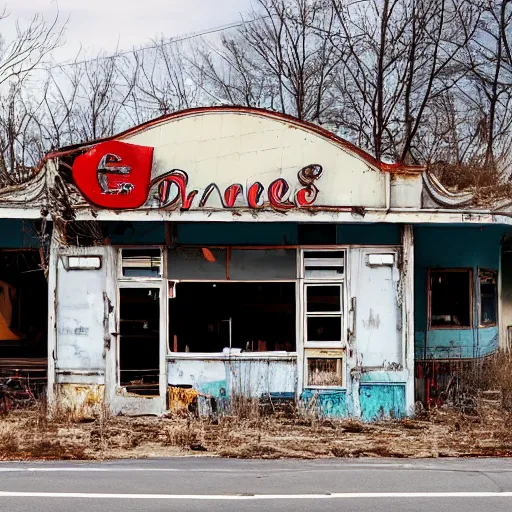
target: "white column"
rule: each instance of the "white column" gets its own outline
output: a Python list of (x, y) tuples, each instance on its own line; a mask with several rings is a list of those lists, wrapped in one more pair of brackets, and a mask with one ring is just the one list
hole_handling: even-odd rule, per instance
[(57, 280), (58, 246), (57, 232), (58, 228), (54, 224), (50, 245), (50, 252), (48, 272), (48, 325), (47, 348), (47, 400), (48, 410), (50, 415), (55, 405), (55, 381), (56, 377), (55, 370), (55, 361), (57, 354), (57, 331), (56, 327), (57, 319), (57, 306), (58, 302), (57, 291)]
[(414, 362), (414, 237), (412, 225), (408, 224), (403, 226), (402, 233), (403, 257), (402, 275), (403, 283), (403, 299), (402, 303), (403, 313), (403, 337), (404, 369), (408, 371), (408, 375), (406, 387), (406, 408), (408, 416), (414, 414), (414, 389), (415, 385)]

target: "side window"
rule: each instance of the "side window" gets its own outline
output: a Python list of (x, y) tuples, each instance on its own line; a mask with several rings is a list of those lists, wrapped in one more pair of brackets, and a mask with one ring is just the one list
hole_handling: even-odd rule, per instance
[(479, 272), (480, 302), (479, 321), (479, 325), (484, 326), (494, 326), (497, 322), (497, 273), (493, 270), (485, 270), (481, 269)]
[(446, 270), (430, 269), (429, 290), (430, 295), (429, 308), (429, 326), (431, 329), (454, 328), (470, 328), (472, 324), (472, 271), (469, 269), (460, 269)]

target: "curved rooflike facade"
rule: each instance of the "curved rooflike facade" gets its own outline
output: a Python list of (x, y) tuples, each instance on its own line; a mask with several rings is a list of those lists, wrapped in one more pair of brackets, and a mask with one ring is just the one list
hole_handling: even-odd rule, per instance
[[(168, 218), (172, 213), (213, 212), (273, 212), (302, 215), (306, 212), (365, 212), (379, 212), (379, 221), (384, 221), (383, 213), (395, 210), (418, 211), (425, 209), (466, 209), (471, 202), (471, 194), (450, 194), (420, 166), (392, 165), (377, 161), (372, 155), (319, 126), (279, 113), (260, 109), (232, 106), (221, 106), (190, 109), (166, 115), (127, 130), (111, 137), (65, 148), (47, 155), (36, 179), (16, 190), (0, 191), (0, 207), (9, 204), (16, 208), (31, 205), (39, 209), (45, 206), (41, 185), (48, 191), (55, 190), (55, 176), (68, 176), (60, 185), (67, 188), (66, 193), (60, 193), (78, 212), (101, 211), (106, 219), (110, 210), (135, 212), (158, 213), (158, 218)], [(126, 169), (124, 174), (112, 170), (115, 166)]]

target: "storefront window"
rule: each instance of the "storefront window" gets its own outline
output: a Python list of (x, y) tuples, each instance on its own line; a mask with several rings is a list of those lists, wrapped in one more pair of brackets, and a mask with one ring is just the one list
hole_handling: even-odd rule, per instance
[(296, 350), (296, 317), (295, 282), (274, 283), (270, 282), (185, 282), (177, 284), (175, 298), (169, 299), (169, 335), (171, 352), (200, 352), (209, 353), (222, 352), (226, 349), (237, 349), (244, 352), (283, 351), (291, 352)]
[(430, 308), (429, 315), (431, 328), (467, 328), (471, 327), (471, 319), (472, 273), (470, 269), (465, 269), (443, 270), (432, 269), (430, 272)]

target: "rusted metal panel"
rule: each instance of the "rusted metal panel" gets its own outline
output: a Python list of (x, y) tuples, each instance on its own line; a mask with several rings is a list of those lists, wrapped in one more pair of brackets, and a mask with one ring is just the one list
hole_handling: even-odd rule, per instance
[(58, 384), (56, 387), (56, 402), (54, 412), (58, 414), (66, 414), (75, 419), (91, 417), (96, 417), (101, 414), (104, 401), (105, 391), (105, 386), (96, 384)]

